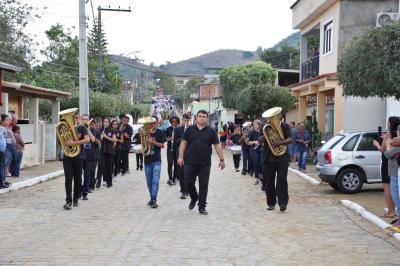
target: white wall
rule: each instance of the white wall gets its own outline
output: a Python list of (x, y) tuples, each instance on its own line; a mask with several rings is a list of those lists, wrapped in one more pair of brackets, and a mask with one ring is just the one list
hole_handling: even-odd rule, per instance
[(55, 124), (46, 124), (44, 130), (44, 134), (45, 139), (44, 146), (45, 151), (44, 153), (45, 161), (57, 160), (56, 144), (57, 142), (56, 135)]
[[(399, 116), (400, 118), (400, 101), (398, 101), (393, 98), (388, 98), (387, 101), (386, 118), (386, 122), (390, 116)], [(386, 126), (382, 127), (385, 128), (386, 128)]]
[(344, 104), (344, 131), (351, 132), (351, 131), (370, 130), (376, 130), (380, 126), (385, 128), (387, 101), (386, 99), (376, 98), (378, 97), (364, 99), (357, 97), (346, 97)]
[(229, 121), (234, 123), (235, 119), (235, 114), (238, 114), (238, 111), (236, 110), (229, 110), (225, 108), (223, 108), (223, 111), (221, 113), (221, 118), (222, 124), (227, 124)]

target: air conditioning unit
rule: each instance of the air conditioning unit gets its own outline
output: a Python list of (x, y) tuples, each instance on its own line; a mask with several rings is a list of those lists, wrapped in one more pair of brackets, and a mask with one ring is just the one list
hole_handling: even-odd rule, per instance
[(376, 27), (382, 27), (387, 25), (391, 23), (400, 21), (400, 13), (392, 13), (382, 12), (377, 14), (376, 23)]

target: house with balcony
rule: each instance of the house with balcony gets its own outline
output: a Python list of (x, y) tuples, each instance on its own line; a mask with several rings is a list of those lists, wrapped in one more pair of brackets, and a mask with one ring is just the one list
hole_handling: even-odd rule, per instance
[(390, 10), (397, 12), (399, 0), (298, 0), (291, 6), (293, 29), (299, 30), (301, 34), (300, 47), (300, 82), (290, 86), (292, 94), (298, 98), (298, 106), (296, 110), (297, 117), (288, 118), (299, 122), (305, 120), (315, 108), (317, 112), (317, 120), (320, 131), (328, 136), (343, 131), (368, 130), (375, 129), (379, 126), (385, 127), (386, 118), (391, 105), (389, 100), (374, 97), (365, 99), (354, 97), (344, 97), (342, 88), (337, 79), (337, 66), (343, 51), (353, 38), (363, 32), (367, 27), (375, 25), (377, 13)]

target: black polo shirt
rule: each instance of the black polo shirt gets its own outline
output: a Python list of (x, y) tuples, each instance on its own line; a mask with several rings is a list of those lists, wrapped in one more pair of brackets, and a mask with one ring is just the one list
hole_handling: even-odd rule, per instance
[[(114, 143), (111, 141), (103, 137), (101, 141), (101, 148), (100, 152), (104, 154), (110, 154), (114, 155), (115, 154), (115, 150)], [(103, 129), (103, 131), (109, 138), (113, 138), (111, 137), (116, 134), (114, 130), (110, 128)]]
[(211, 161), (212, 147), (213, 144), (218, 144), (219, 140), (216, 132), (211, 128), (207, 126), (200, 130), (196, 125), (192, 126), (189, 126), (184, 133), (183, 138), (184, 140), (188, 141), (184, 158), (186, 164), (199, 165), (203, 165), (207, 166), (211, 165)]
[[(77, 132), (77, 136), (79, 141), (84, 139), (84, 137), (88, 135), (87, 128), (83, 125), (79, 125), (76, 130)], [(86, 158), (85, 148), (84, 146), (86, 145), (80, 145), (80, 150), (81, 150), (79, 155), (78, 158), (81, 159), (85, 160)]]
[(121, 146), (121, 149), (126, 151), (127, 150), (129, 151), (131, 148), (131, 141), (133, 133), (133, 131), (132, 127), (128, 124), (124, 129), (122, 133), (127, 133), (129, 137), (130, 138), (124, 138), (123, 137), (124, 141)]

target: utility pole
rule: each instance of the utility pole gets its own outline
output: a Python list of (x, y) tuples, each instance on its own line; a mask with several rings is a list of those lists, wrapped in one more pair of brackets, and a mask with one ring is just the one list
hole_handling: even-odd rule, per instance
[(108, 8), (102, 8), (100, 5), (98, 8), (98, 30), (97, 43), (98, 47), (97, 51), (98, 53), (97, 58), (98, 56), (97, 69), (97, 84), (96, 89), (100, 91), (103, 91), (104, 85), (104, 71), (103, 58), (101, 46), (102, 35), (102, 31), (101, 12), (104, 11), (127, 12), (131, 12), (131, 9), (120, 9), (120, 6), (118, 9)]
[(80, 114), (89, 114), (89, 103), (88, 82), (88, 69), (87, 52), (86, 29), (85, 1), (86, 0), (79, 0), (79, 86), (80, 90), (79, 105), (79, 110)]

